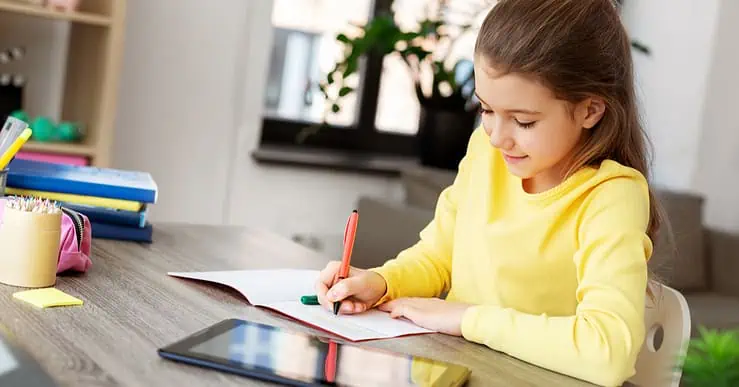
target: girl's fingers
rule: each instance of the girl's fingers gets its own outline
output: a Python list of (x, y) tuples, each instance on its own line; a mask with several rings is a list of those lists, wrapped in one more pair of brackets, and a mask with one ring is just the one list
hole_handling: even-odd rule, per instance
[(353, 314), (360, 313), (366, 310), (366, 307), (364, 303), (354, 300), (348, 299), (341, 302), (340, 313), (347, 314)]
[(328, 287), (323, 283), (319, 281), (315, 285), (315, 289), (318, 300), (321, 305), (327, 308), (331, 308), (332, 304), (327, 298), (326, 295), (328, 291)]
[(364, 312), (366, 309), (366, 304), (362, 302), (358, 301), (354, 300), (356, 301), (352, 301), (351, 310), (349, 313), (355, 314)]
[(332, 284), (340, 267), (340, 262), (336, 261), (332, 261), (327, 264), (325, 268), (319, 272), (319, 281), (329, 286)]
[(340, 281), (328, 290), (327, 298), (331, 301), (339, 301), (355, 295), (363, 290), (367, 285), (362, 276), (354, 276)]
[(356, 302), (355, 305), (354, 312), (357, 313), (361, 313), (367, 310), (367, 304), (366, 304), (362, 302)]
[(340, 309), (340, 313), (348, 314), (352, 314), (354, 310), (354, 302), (350, 300), (345, 300), (344, 302), (343, 300)]
[(387, 312), (389, 312), (391, 317), (394, 318), (404, 317), (410, 320), (414, 320), (418, 315), (418, 311), (415, 307), (414, 309), (412, 300), (408, 299), (396, 299), (380, 305), (379, 304), (378, 309)]
[(414, 322), (418, 322), (417, 318), (419, 317), (418, 311), (419, 310), (409, 305), (403, 305), (393, 309), (391, 313), (391, 318), (398, 318), (403, 317)]
[[(341, 265), (341, 261), (331, 261), (326, 265), (324, 269), (319, 272), (319, 281), (324, 283), (330, 286), (334, 281), (338, 275)], [(348, 276), (353, 277), (357, 276), (365, 270), (358, 269), (350, 266)]]
[(397, 318), (405, 316), (405, 314), (407, 307), (405, 306), (400, 306), (392, 309), (391, 313), (390, 311), (390, 316), (393, 318)]
[(395, 309), (396, 309), (399, 304), (401, 301), (398, 299), (394, 300), (387, 302), (379, 305), (377, 308), (382, 311), (387, 312), (391, 312)]

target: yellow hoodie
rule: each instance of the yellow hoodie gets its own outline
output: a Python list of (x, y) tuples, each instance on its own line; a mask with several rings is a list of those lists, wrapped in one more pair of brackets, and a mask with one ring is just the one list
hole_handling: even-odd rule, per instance
[(419, 242), (375, 270), (385, 278), (389, 290), (380, 302), (401, 297), (436, 297), (448, 291), (447, 300), (476, 304), (464, 314), (461, 329), (465, 338), (539, 366), (601, 385), (620, 385), (634, 374), (636, 358), (645, 335), (644, 315), (647, 280), (647, 262), (652, 252), (652, 243), (646, 233), (649, 216), (648, 186), (643, 174), (612, 161), (605, 161), (597, 168), (583, 168), (556, 187), (542, 193), (528, 194), (522, 188), (521, 179), (509, 173), (499, 151), (490, 145), (486, 133), (480, 128), (474, 132), (454, 183), (440, 194), (433, 221), (421, 232)]

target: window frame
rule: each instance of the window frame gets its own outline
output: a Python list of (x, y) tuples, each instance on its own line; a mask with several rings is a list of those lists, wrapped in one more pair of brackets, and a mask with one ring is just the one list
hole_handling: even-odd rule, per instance
[[(355, 123), (346, 126), (324, 125), (317, 131), (299, 142), (299, 133), (314, 123), (303, 121), (263, 116), (260, 133), (259, 146), (272, 146), (319, 149), (408, 156), (417, 157), (416, 135), (380, 131), (376, 125), (378, 102), (384, 58), (372, 52), (363, 58), (360, 70), (360, 85), (357, 91), (359, 108)], [(373, 0), (369, 18), (392, 13), (392, 0)]]

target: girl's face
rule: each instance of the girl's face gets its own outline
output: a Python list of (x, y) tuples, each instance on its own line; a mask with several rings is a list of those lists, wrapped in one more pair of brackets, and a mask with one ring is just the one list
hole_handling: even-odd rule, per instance
[(604, 107), (602, 100), (588, 99), (573, 106), (569, 102), (557, 99), (547, 87), (519, 74), (502, 74), (489, 65), (485, 59), (478, 56), (475, 60), (475, 84), (477, 96), (481, 103), (482, 123), (492, 145), (500, 150), (511, 173), (523, 179), (524, 189), (528, 192), (533, 193), (545, 191), (562, 182), (567, 166), (584, 131), (594, 126), (603, 115)]

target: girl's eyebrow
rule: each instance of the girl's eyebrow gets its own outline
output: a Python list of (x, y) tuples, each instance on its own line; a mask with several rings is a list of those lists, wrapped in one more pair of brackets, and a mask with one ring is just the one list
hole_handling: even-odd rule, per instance
[[(510, 110), (506, 110), (506, 112), (511, 113), (515, 113), (531, 115), (536, 115), (541, 114), (540, 112), (532, 110), (524, 109), (512, 109)], [(481, 103), (487, 106), (491, 106), (485, 102), (477, 93), (475, 90), (474, 94)]]

